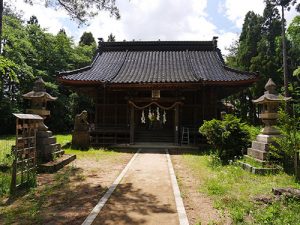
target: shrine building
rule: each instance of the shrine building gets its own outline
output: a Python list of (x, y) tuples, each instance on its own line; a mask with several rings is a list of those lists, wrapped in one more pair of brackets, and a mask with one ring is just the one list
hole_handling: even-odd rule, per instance
[(90, 123), (95, 124), (90, 132), (92, 144), (97, 145), (122, 144), (132, 144), (140, 142), (162, 142), (178, 144), (182, 142), (183, 132), (188, 132), (189, 143), (196, 144), (201, 143), (201, 137), (198, 131), (204, 120), (209, 120), (213, 118), (219, 118), (223, 107), (221, 100), (248, 87), (258, 80), (258, 74), (233, 69), (226, 66), (220, 51), (217, 46), (217, 37), (210, 41), (165, 41), (99, 42), (97, 54), (91, 65), (80, 69), (59, 73), (58, 80), (61, 84), (78, 92), (89, 96), (94, 99), (95, 107), (95, 113), (89, 112), (92, 116)]

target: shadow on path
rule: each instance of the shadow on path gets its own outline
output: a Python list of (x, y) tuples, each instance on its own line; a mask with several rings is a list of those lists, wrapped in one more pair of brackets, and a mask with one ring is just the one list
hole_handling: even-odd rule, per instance
[(116, 224), (120, 225), (125, 224), (136, 225), (148, 223), (147, 218), (151, 217), (155, 214), (174, 214), (174, 216), (177, 216), (176, 211), (168, 204), (164, 204), (159, 201), (155, 195), (144, 192), (140, 189), (137, 189), (133, 187), (132, 183), (128, 183), (124, 184), (119, 184), (117, 188), (107, 203), (94, 221), (93, 225), (107, 225)]

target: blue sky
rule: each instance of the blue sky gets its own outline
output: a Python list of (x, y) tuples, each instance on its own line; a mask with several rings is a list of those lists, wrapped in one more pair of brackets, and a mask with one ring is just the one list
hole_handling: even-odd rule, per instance
[[(105, 41), (111, 32), (116, 36), (117, 41), (130, 40), (180, 40), (211, 40), (213, 36), (219, 36), (219, 46), (223, 54), (227, 53), (226, 48), (238, 38), (242, 27), (244, 17), (247, 12), (251, 10), (257, 13), (262, 14), (264, 7), (263, 0), (253, 0), (249, 1), (235, 0), (117, 0), (116, 3), (120, 10), (121, 18), (118, 22), (115, 18), (111, 18), (107, 12), (99, 12), (99, 15), (89, 21), (89, 25), (78, 27), (78, 24), (70, 19), (66, 13), (61, 9), (55, 10), (51, 8), (45, 8), (40, 2), (44, 0), (33, 0), (38, 3), (33, 6), (25, 4), (23, 0), (3, 0), (12, 2), (18, 10), (22, 10), (24, 15), (24, 19), (28, 19), (32, 15), (36, 15), (42, 27), (47, 28), (49, 32), (56, 33), (62, 28), (66, 29), (67, 34), (72, 37), (77, 42), (84, 31), (88, 31), (92, 32), (95, 38), (103, 37)], [(297, 14), (293, 11), (287, 13), (288, 23)]]

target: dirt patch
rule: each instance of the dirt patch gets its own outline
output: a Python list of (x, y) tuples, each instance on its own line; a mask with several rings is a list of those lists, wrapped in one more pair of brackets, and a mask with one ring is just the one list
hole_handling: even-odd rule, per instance
[(187, 166), (182, 158), (182, 155), (172, 155), (172, 160), (177, 179), (179, 184), (185, 207), (189, 221), (191, 225), (199, 224), (203, 225), (208, 224), (231, 224), (231, 220), (226, 216), (213, 207), (213, 203), (211, 199), (204, 194), (203, 194), (198, 191), (201, 184), (201, 181), (194, 175), (192, 170)]
[(70, 224), (74, 225), (81, 224), (111, 184), (119, 174), (133, 155), (130, 153), (115, 153), (100, 158), (86, 157), (82, 157), (76, 160), (72, 163), (55, 174), (40, 174), (37, 178), (38, 186), (32, 191), (24, 196), (20, 197), (15, 200), (9, 201), (3, 206), (0, 205), (0, 224), (45, 224), (49, 225)]

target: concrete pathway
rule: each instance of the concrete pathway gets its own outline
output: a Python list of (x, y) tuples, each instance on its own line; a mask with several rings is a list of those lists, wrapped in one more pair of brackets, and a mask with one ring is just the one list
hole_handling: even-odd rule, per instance
[[(171, 181), (172, 170), (170, 170), (170, 160), (168, 166), (168, 158), (166, 152), (140, 152), (132, 162), (120, 183), (119, 184), (92, 223), (94, 225), (98, 224), (105, 225), (121, 225), (125, 224), (136, 225), (140, 224), (155, 225), (170, 225), (189, 224), (187, 223), (179, 223), (179, 219), (177, 211), (178, 207), (175, 202), (174, 194), (172, 184), (174, 185), (174, 174), (173, 177), (173, 181)], [(178, 195), (176, 201), (178, 205)]]

